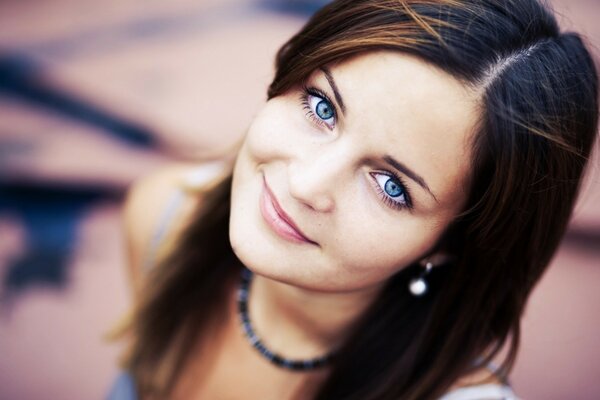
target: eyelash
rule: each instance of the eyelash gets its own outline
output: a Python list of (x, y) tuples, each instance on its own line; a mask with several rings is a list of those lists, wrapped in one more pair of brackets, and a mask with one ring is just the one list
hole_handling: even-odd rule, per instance
[[(377, 191), (379, 196), (385, 205), (395, 210), (412, 209), (413, 207), (410, 194), (405, 183), (399, 175), (389, 171), (372, 172), (371, 175), (375, 182), (375, 188)], [(326, 94), (317, 88), (311, 87), (303, 86), (300, 98), (301, 103), (306, 112), (306, 117), (318, 125), (332, 130), (335, 126), (331, 127), (322, 119), (315, 114), (309, 101), (309, 97), (311, 96), (319, 98), (327, 102), (333, 111), (333, 118), (334, 123), (337, 119), (337, 110), (334, 105), (334, 104)], [(399, 202), (392, 199), (379, 184), (374, 175), (378, 174), (388, 176), (392, 179), (401, 187), (404, 199), (404, 202)]]
[[(337, 110), (334, 104), (326, 94), (320, 90), (316, 88), (312, 87), (303, 86), (300, 98), (303, 107), (306, 111), (306, 115), (310, 120), (318, 125), (326, 128), (331, 130), (335, 127), (335, 123), (337, 119)], [(327, 102), (333, 111), (333, 115), (332, 118), (334, 122), (333, 126), (328, 125), (325, 121), (316, 115), (311, 106), (309, 100), (310, 96), (316, 97), (321, 99)]]
[[(395, 210), (409, 209), (410, 211), (413, 207), (411, 197), (408, 189), (401, 177), (396, 174), (392, 172), (386, 171), (385, 172), (381, 171), (382, 172), (374, 172), (370, 173), (373, 178), (375, 182), (375, 188), (377, 191), (384, 204)], [(380, 185), (374, 175), (386, 175), (392, 179), (401, 187), (404, 199), (403, 202), (396, 201), (389, 195), (385, 191)]]

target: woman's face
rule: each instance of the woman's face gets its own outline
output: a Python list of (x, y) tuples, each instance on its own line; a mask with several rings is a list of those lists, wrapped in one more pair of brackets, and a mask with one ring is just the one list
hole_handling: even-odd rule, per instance
[(376, 287), (396, 272), (427, 255), (448, 225), (464, 206), (470, 172), (471, 140), (478, 118), (478, 95), (449, 75), (412, 56), (389, 52), (375, 52), (361, 55), (329, 68), (315, 71), (305, 84), (267, 102), (251, 124), (235, 165), (232, 192), (230, 236), (234, 252), (249, 269), (273, 279), (309, 289), (330, 292), (342, 292)]

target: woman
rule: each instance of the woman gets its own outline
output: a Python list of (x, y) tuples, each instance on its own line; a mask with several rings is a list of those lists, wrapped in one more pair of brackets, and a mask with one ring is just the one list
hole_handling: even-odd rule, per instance
[[(195, 190), (181, 190), (182, 171), (176, 168), (142, 182), (133, 190), (126, 207), (133, 278), (140, 295), (130, 328), (132, 343), (124, 363), (126, 370), (113, 394), (129, 386), (129, 396), (147, 399), (437, 399), (509, 398), (513, 395), (505, 381), (517, 353), (520, 319), (528, 296), (547, 266), (566, 228), (597, 126), (597, 77), (591, 57), (577, 34), (560, 32), (552, 14), (535, 0), (439, 1), (341, 0), (325, 6), (278, 52), (275, 78), (269, 88), (269, 100), (252, 123), (237, 156), (233, 171)], [(490, 373), (490, 361), (506, 345), (502, 367)]]

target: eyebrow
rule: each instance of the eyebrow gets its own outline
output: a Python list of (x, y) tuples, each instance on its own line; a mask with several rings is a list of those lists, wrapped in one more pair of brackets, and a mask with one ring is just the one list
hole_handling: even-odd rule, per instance
[(345, 114), (346, 108), (335, 81), (331, 72), (327, 67), (321, 67), (320, 70), (324, 73), (327, 80), (334, 94), (335, 98), (339, 105), (341, 109), (343, 114)]
[(390, 165), (407, 176), (428, 192), (438, 204), (439, 202), (426, 183), (424, 179), (406, 166), (389, 155), (386, 155), (382, 158)]

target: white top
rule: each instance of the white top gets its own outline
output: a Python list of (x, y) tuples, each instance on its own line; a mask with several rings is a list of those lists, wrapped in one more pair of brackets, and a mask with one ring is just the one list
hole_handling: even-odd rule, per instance
[[(507, 381), (503, 381), (505, 384), (482, 384), (459, 388), (451, 391), (442, 396), (439, 400), (520, 400), (515, 394)], [(488, 362), (485, 366), (491, 373), (501, 379), (498, 373), (499, 368), (494, 362)], [(476, 363), (481, 365), (481, 361), (479, 358)]]
[(468, 387), (459, 388), (449, 392), (440, 398), (439, 400), (519, 400), (510, 387), (506, 385), (490, 384), (484, 384)]

